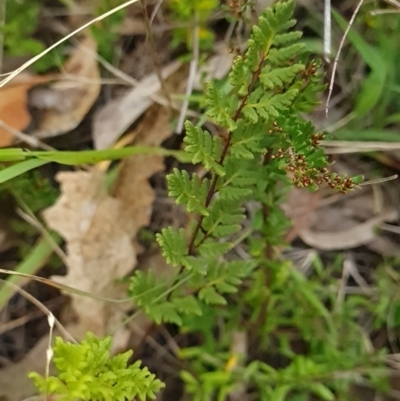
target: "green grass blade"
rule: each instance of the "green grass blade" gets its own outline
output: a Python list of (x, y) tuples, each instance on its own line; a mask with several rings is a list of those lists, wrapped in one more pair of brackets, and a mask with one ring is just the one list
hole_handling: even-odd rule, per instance
[(5, 149), (0, 149), (0, 161), (4, 161), (8, 162), (9, 161), (20, 161), (25, 159), (26, 158), (24, 150), (20, 148), (7, 148)]
[(83, 151), (50, 151), (30, 152), (28, 156), (35, 157), (40, 159), (69, 165), (90, 164), (94, 164), (106, 160), (117, 160), (139, 154), (151, 155), (170, 156), (175, 156), (178, 160), (185, 159), (184, 153), (180, 151), (169, 150), (159, 147), (154, 147), (137, 146), (133, 147), (127, 147), (120, 149), (93, 150)]
[(45, 164), (49, 163), (51, 161), (46, 160), (34, 159), (26, 160), (19, 163), (15, 164), (0, 171), (0, 184), (5, 182), (22, 174), (28, 171), (36, 168)]

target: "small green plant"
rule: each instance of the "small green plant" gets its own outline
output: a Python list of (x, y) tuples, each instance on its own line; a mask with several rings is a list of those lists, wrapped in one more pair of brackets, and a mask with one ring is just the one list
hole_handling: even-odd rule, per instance
[(113, 357), (110, 356), (111, 338), (98, 339), (89, 332), (86, 338), (79, 344), (68, 343), (58, 336), (53, 350), (54, 354), (53, 360), (59, 375), (46, 378), (32, 372), (30, 376), (41, 393), (57, 395), (59, 401), (73, 401), (77, 400), (88, 401), (120, 401), (131, 400), (136, 397), (143, 401), (148, 397), (154, 399), (156, 393), (165, 385), (145, 368), (140, 368), (141, 362), (137, 361), (133, 364), (128, 366), (128, 362), (132, 354), (131, 350)]
[[(178, 327), (182, 335), (190, 333), (195, 342), (177, 352), (182, 361), (180, 376), (185, 386), (185, 398), (196, 401), (227, 400), (232, 396), (265, 401), (300, 401), (312, 399), (345, 401), (351, 399), (349, 388), (354, 380), (367, 380), (378, 388), (384, 389), (385, 380), (374, 374), (374, 369), (384, 367), (382, 355), (372, 351), (361, 322), (366, 313), (382, 317), (387, 304), (380, 305), (379, 310), (367, 310), (365, 299), (358, 295), (348, 297), (341, 302), (337, 300), (338, 282), (335, 272), (327, 273), (318, 261), (307, 277), (281, 255), (286, 246), (284, 239), (289, 223), (281, 208), (285, 195), (292, 186), (316, 190), (324, 184), (341, 193), (353, 190), (363, 177), (348, 178), (328, 171), (329, 163), (319, 142), (323, 137), (303, 115), (317, 105), (317, 95), (324, 88), (320, 83), (319, 63), (305, 53), (300, 32), (290, 30), (296, 24), (292, 17), (295, 0), (280, 1), (264, 12), (252, 30), (245, 53), (236, 57), (226, 84), (209, 83), (205, 95), (205, 114), (219, 127), (218, 134), (213, 134), (187, 120), (183, 151), (193, 164), (201, 164), (206, 174), (189, 173), (182, 169), (174, 169), (167, 177), (169, 195), (192, 216), (187, 228), (165, 227), (156, 237), (165, 258), (173, 270), (169, 278), (159, 277), (152, 271), (137, 271), (130, 279), (129, 295), (135, 306), (143, 311), (158, 325), (168, 323)], [(70, 373), (46, 380), (35, 375), (37, 386), (50, 394), (64, 386), (67, 377), (72, 384), (80, 377), (101, 378), (91, 369), (98, 363), (84, 342), (71, 351), (58, 353), (54, 363)], [(116, 384), (110, 393), (98, 394), (98, 387), (85, 387), (85, 393), (60, 393), (80, 399), (120, 399)], [(243, 344), (239, 351), (234, 349), (239, 336)], [(153, 392), (160, 388), (160, 383), (155, 381)], [(119, 380), (119, 373), (114, 371), (113, 380)], [(82, 153), (82, 157), (92, 157), (94, 153)], [(61, 157), (60, 152), (46, 157)], [(137, 387), (135, 376), (130, 383)], [(121, 372), (121, 384), (125, 377)]]

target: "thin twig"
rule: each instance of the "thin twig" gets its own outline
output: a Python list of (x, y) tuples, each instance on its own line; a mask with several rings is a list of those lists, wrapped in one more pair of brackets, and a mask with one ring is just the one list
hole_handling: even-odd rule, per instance
[(195, 79), (198, 67), (199, 55), (199, 29), (197, 15), (194, 19), (193, 38), (193, 42), (192, 59), (190, 63), (189, 75), (188, 78), (185, 95), (185, 99), (183, 102), (177, 126), (176, 131), (177, 134), (181, 134), (183, 130), (184, 122), (187, 114), (189, 103), (189, 98), (192, 93)]
[(326, 116), (328, 116), (329, 110), (329, 103), (332, 95), (335, 78), (338, 62), (341, 52), (344, 46), (345, 41), (348, 34), (361, 7), (364, 2), (364, 0), (360, 0), (347, 26), (343, 36), (340, 43), (337, 54), (334, 61), (329, 87), (328, 95), (326, 103), (326, 109), (325, 107)]

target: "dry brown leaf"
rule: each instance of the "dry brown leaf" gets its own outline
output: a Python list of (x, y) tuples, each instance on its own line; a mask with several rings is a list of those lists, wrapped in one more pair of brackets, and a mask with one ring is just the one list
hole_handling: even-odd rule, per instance
[[(23, 130), (31, 123), (31, 116), (28, 110), (27, 104), (28, 98), (28, 92), (33, 86), (46, 81), (50, 78), (46, 77), (41, 77), (24, 75), (19, 77), (10, 84), (0, 89), (0, 120), (9, 126), (19, 131)], [(14, 136), (4, 129), (0, 129), (0, 147), (8, 146), (14, 142)]]
[[(57, 179), (61, 184), (62, 195), (55, 204), (44, 212), (44, 217), (49, 227), (57, 231), (67, 241), (67, 248), (68, 274), (64, 277), (55, 277), (56, 281), (93, 294), (111, 298), (120, 297), (124, 292), (116, 285), (115, 280), (122, 277), (132, 270), (136, 261), (136, 253), (132, 243), (132, 238), (136, 232), (135, 223), (126, 217), (120, 201), (107, 195), (106, 191), (105, 178), (101, 172), (66, 172), (57, 174)], [(71, 295), (73, 308), (78, 317), (78, 322), (75, 328), (69, 328), (73, 334), (80, 338), (89, 330), (98, 335), (105, 335), (113, 317), (122, 315), (116, 311), (115, 305), (89, 298)]]
[(290, 192), (288, 201), (283, 207), (286, 214), (292, 221), (292, 228), (285, 239), (292, 241), (297, 235), (307, 244), (317, 249), (332, 250), (347, 249), (363, 245), (377, 253), (387, 256), (392, 256), (400, 254), (395, 244), (390, 241), (386, 236), (378, 234), (375, 229), (386, 219), (389, 221), (396, 216), (392, 203), (379, 186), (375, 187), (365, 187), (360, 191), (353, 192), (345, 196), (331, 193), (327, 198), (320, 197), (320, 191), (313, 193), (300, 189), (293, 188)]
[(88, 35), (75, 50), (64, 66), (64, 73), (74, 77), (74, 79), (62, 79), (47, 88), (38, 88), (32, 91), (30, 98), (30, 103), (38, 109), (41, 110), (37, 128), (33, 135), (43, 138), (55, 136), (64, 133), (73, 129), (79, 124), (89, 111), (98, 97), (101, 88), (100, 79), (100, 73), (96, 57), (97, 45), (96, 41)]
[[(161, 88), (161, 84), (156, 74), (154, 73), (143, 78), (137, 86), (122, 96), (110, 102), (103, 108), (97, 112), (94, 118), (93, 129), (92, 135), (96, 149), (104, 149), (109, 147), (118, 140), (119, 137), (149, 108), (153, 101), (150, 97), (158, 92)], [(165, 79), (179, 69), (181, 64), (177, 61), (165, 67), (162, 71), (162, 75)]]
[(397, 219), (398, 215), (397, 211), (393, 209), (372, 218), (363, 223), (355, 225), (345, 230), (330, 232), (323, 232), (313, 231), (309, 229), (305, 229), (300, 232), (300, 238), (308, 245), (314, 248), (324, 250), (330, 250), (349, 249), (368, 244), (375, 239), (377, 235), (375, 231), (379, 224), (386, 221), (393, 221)]

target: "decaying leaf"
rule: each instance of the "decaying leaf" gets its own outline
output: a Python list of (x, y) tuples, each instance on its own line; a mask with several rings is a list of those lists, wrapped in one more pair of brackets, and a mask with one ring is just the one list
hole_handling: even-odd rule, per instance
[[(44, 217), (49, 227), (57, 231), (67, 241), (68, 274), (64, 277), (55, 277), (56, 281), (88, 292), (93, 294), (111, 298), (120, 297), (124, 292), (117, 289), (115, 281), (128, 273), (134, 267), (136, 260), (136, 253), (132, 243), (132, 239), (136, 232), (135, 223), (126, 217), (120, 201), (107, 195), (104, 175), (94, 170), (90, 172), (69, 172), (59, 173), (57, 178), (61, 185), (62, 194), (55, 205), (44, 211)], [(82, 336), (87, 330), (99, 335), (105, 335), (111, 317), (116, 314), (114, 305), (88, 298), (72, 295), (72, 305), (78, 317), (78, 327), (77, 332), (72, 331), (73, 335)]]
[(59, 135), (75, 128), (82, 120), (86, 115), (99, 95), (101, 87), (100, 80), (100, 74), (96, 57), (97, 44), (90, 36), (86, 36), (75, 50), (64, 66), (63, 71), (65, 78), (59, 80), (47, 88), (35, 88), (32, 92), (30, 98), (30, 104), (40, 110), (40, 114), (37, 128), (34, 133), (37, 137), (45, 138)]
[(332, 232), (323, 232), (313, 231), (309, 229), (303, 229), (300, 233), (300, 238), (307, 244), (317, 249), (326, 250), (334, 250), (349, 249), (368, 244), (376, 238), (376, 230), (380, 223), (387, 221), (393, 221), (397, 219), (398, 215), (397, 211), (393, 209), (385, 212), (366, 221), (344, 230)]
[[(151, 96), (156, 94), (161, 88), (161, 84), (156, 74), (152, 73), (141, 80), (138, 86), (129, 91), (124, 95), (110, 102), (95, 115), (93, 129), (93, 138), (96, 149), (105, 149), (112, 145), (150, 106), (153, 102)], [(177, 61), (165, 67), (162, 71), (162, 76), (166, 78), (176, 71), (177, 71), (181, 64)]]
[[(31, 116), (28, 110), (27, 104), (28, 98), (28, 90), (39, 83), (47, 81), (50, 78), (44, 77), (30, 76), (26, 74), (18, 77), (8, 85), (6, 87), (0, 88), (0, 120), (12, 128), (21, 131), (25, 129), (31, 122)], [(0, 128), (0, 147), (8, 146), (14, 142), (15, 137), (6, 130), (7, 129)]]
[(292, 188), (289, 195), (287, 203), (283, 205), (284, 212), (292, 220), (292, 227), (286, 237), (286, 241), (291, 241), (298, 236), (307, 244), (315, 249), (328, 250), (335, 250), (350, 249), (355, 247), (364, 246), (376, 252), (386, 256), (393, 256), (398, 254), (396, 247), (389, 239), (379, 233), (379, 226), (382, 222), (395, 220), (397, 215), (394, 205), (384, 195), (380, 187), (363, 187), (362, 191), (356, 191), (345, 196), (341, 194), (334, 194), (328, 191), (329, 196), (325, 199), (319, 191), (312, 193), (302, 189)]

